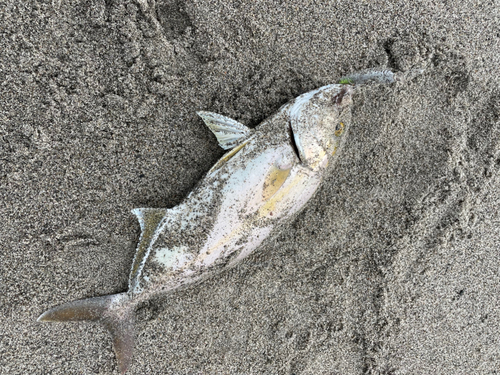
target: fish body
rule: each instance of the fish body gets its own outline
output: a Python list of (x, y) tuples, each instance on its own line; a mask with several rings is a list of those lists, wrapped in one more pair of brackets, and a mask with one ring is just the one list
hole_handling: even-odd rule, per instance
[[(233, 149), (221, 158), (180, 205), (168, 210), (138, 209), (133, 211), (139, 218), (144, 233), (153, 233), (150, 237), (141, 238), (130, 276), (129, 294), (134, 297), (168, 291), (193, 282), (238, 263), (259, 246), (279, 225), (293, 217), (306, 203), (317, 190), (327, 166), (344, 135), (344, 128), (349, 118), (349, 106), (352, 90), (351, 86), (331, 85), (300, 96), (258, 127), (243, 134)], [(317, 130), (312, 131), (312, 124), (304, 125), (304, 117), (310, 117), (315, 110), (314, 116), (330, 116), (323, 121), (331, 121), (330, 139), (320, 138)], [(213, 121), (228, 122), (227, 118), (207, 112), (199, 112), (200, 116), (210, 125)], [(331, 103), (329, 108), (323, 102)]]
[(131, 362), (134, 344), (134, 312), (138, 304), (153, 297), (206, 278), (238, 263), (256, 249), (283, 224), (290, 221), (306, 204), (318, 189), (328, 164), (334, 162), (346, 133), (350, 118), (350, 107), (354, 86), (351, 78), (348, 84), (331, 84), (301, 95), (284, 106), (275, 114), (253, 129), (227, 117), (208, 112), (198, 113), (216, 136), (221, 147), (228, 151), (211, 169), (181, 204), (170, 209), (140, 208), (133, 210), (140, 223), (141, 234), (130, 275), (128, 292), (71, 302), (49, 309), (39, 317), (38, 321), (97, 321), (103, 324), (111, 334), (120, 373), (125, 373)]

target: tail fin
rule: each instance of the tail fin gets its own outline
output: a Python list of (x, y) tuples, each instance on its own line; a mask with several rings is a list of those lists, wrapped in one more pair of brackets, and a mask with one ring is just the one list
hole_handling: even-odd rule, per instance
[(46, 322), (87, 321), (96, 321), (102, 323), (110, 333), (113, 341), (113, 345), (118, 364), (119, 371), (123, 374), (127, 371), (132, 359), (134, 346), (134, 313), (126, 302), (129, 298), (126, 293), (117, 294), (75, 301), (60, 305), (45, 312), (38, 319), (37, 321)]

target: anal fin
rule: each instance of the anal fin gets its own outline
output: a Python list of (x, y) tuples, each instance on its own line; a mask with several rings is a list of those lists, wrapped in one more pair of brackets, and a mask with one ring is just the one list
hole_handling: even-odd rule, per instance
[(129, 290), (133, 291), (136, 287), (138, 285), (140, 273), (144, 261), (148, 254), (148, 250), (155, 233), (160, 223), (167, 213), (168, 209), (146, 208), (138, 208), (131, 211), (138, 219), (141, 229), (141, 234), (132, 266), (129, 281)]
[(167, 209), (151, 208), (137, 208), (130, 211), (137, 217), (142, 232), (146, 227), (157, 226), (160, 220), (166, 215)]

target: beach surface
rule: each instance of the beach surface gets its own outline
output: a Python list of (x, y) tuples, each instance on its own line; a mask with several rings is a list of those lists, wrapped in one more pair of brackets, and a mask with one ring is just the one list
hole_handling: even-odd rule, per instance
[(151, 302), (139, 309), (134, 359), (128, 374), (302, 374), (306, 375), (498, 374), (500, 370), (500, 11), (499, 1), (328, 1), (154, 0), (0, 1), (0, 239), (0, 374), (119, 374), (110, 337), (101, 325), (87, 323), (43, 324), (35, 321), (43, 311), (67, 301), (124, 292), (140, 229), (130, 210), (137, 207), (172, 207), (179, 204), (224, 152), (195, 111), (206, 110), (229, 116), (253, 128), (294, 97), (356, 71), (378, 67), (399, 73), (420, 72), (392, 85), (368, 85), (354, 94), (350, 129), (338, 163), (332, 166), (320, 190), (295, 220), (236, 267), (202, 283)]

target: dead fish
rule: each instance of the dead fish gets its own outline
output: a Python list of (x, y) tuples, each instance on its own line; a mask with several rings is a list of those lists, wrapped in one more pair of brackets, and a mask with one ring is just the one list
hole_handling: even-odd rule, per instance
[[(82, 321), (99, 321), (110, 331), (120, 373), (124, 374), (131, 363), (134, 345), (134, 318), (136, 306), (153, 297), (199, 281), (236, 264), (260, 246), (279, 226), (290, 221), (306, 204), (318, 189), (328, 164), (334, 162), (345, 137), (350, 119), (350, 106), (356, 78), (365, 83), (367, 75), (349, 77), (349, 84), (331, 84), (301, 95), (281, 108), (277, 113), (253, 129), (225, 116), (209, 112), (197, 112), (217, 138), (220, 146), (228, 151), (213, 167), (181, 204), (170, 209), (140, 208), (132, 210), (140, 224), (141, 234), (130, 274), (128, 292), (70, 302), (45, 311), (37, 320), (45, 322)], [(388, 77), (388, 73), (383, 73), (384, 81)]]

